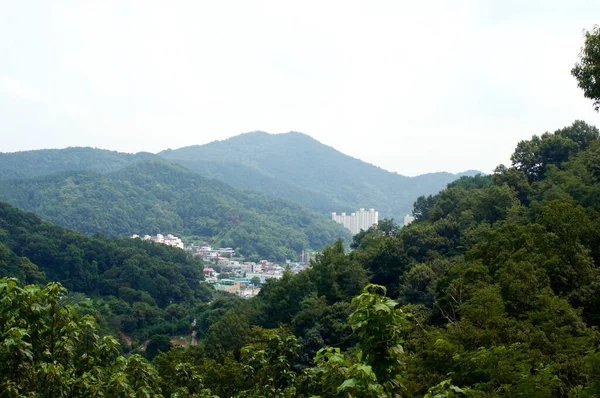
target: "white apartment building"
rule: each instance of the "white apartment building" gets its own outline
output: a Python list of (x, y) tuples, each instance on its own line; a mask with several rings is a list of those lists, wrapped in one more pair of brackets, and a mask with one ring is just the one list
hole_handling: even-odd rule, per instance
[(344, 211), (339, 215), (335, 212), (332, 213), (332, 220), (342, 225), (349, 230), (354, 235), (358, 233), (362, 230), (366, 230), (372, 226), (378, 224), (378, 212), (372, 208), (367, 211), (363, 208), (361, 208), (356, 212), (347, 215)]

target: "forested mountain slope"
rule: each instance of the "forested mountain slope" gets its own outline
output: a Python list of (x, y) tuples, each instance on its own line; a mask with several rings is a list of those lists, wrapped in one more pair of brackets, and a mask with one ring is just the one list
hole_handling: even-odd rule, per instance
[[(510, 167), (500, 166), (493, 175), (460, 178), (436, 196), (420, 198), (416, 222), (400, 230), (386, 223), (354, 237), (355, 252), (345, 253), (340, 243), (324, 250), (311, 269), (296, 275), (286, 274), (281, 280), (269, 280), (256, 298), (229, 311), (208, 329), (200, 350), (192, 356), (171, 352), (171, 365), (187, 361), (201, 366), (214, 359), (230, 371), (245, 369), (250, 353), (244, 346), (252, 343), (252, 327), (285, 327), (276, 331), (284, 342), (290, 331), (298, 338), (296, 347), (279, 345), (283, 353), (273, 359), (274, 370), (283, 358), (306, 372), (289, 373), (273, 387), (296, 396), (332, 396), (343, 390), (355, 396), (427, 396), (474, 396), (596, 397), (600, 392), (600, 335), (596, 327), (600, 324), (600, 142), (598, 129), (577, 121), (571, 126), (518, 143)], [(222, 394), (226, 386), (243, 391), (249, 385), (221, 382), (210, 387)], [(369, 281), (382, 287), (368, 286), (360, 298), (350, 301)], [(224, 341), (218, 337), (236, 328), (235, 338)], [(228, 352), (240, 361), (228, 361)]]
[[(343, 275), (339, 270), (360, 265), (367, 270), (371, 281), (387, 288), (387, 293), (404, 305), (396, 307), (396, 321), (383, 306), (373, 308), (371, 315), (354, 316), (353, 328), (372, 327), (369, 343), (384, 350), (368, 359), (357, 357), (345, 366), (383, 366), (391, 371), (377, 373), (377, 379), (389, 396), (424, 396), (430, 387), (439, 392), (448, 391), (451, 384), (462, 388), (465, 396), (484, 397), (507, 396), (563, 397), (578, 396), (592, 397), (600, 394), (600, 335), (596, 327), (600, 324), (600, 141), (599, 130), (580, 121), (571, 126), (520, 142), (512, 157), (513, 167), (500, 166), (492, 176), (465, 177), (453, 183), (438, 195), (422, 199), (417, 221), (393, 236), (381, 227), (355, 236), (354, 252), (345, 255), (339, 246), (325, 252), (310, 273), (268, 282), (254, 302), (258, 312), (249, 322), (265, 326), (289, 323), (300, 340), (300, 355), (309, 358), (323, 345), (335, 345), (350, 354), (354, 346), (352, 328), (340, 328), (339, 317), (352, 311), (344, 287), (361, 285), (362, 273), (353, 271), (354, 278)], [(369, 378), (349, 377), (337, 383), (367, 386)], [(387, 345), (399, 334), (403, 340), (403, 350)], [(320, 353), (321, 365), (333, 372), (325, 360), (335, 352), (325, 351)]]
[(118, 170), (141, 160), (156, 158), (154, 154), (141, 152), (136, 154), (132, 154), (87, 147), (71, 147), (64, 149), (49, 149), (26, 151), (10, 153), (0, 153), (0, 180), (35, 177), (47, 175), (65, 171), (90, 171), (104, 173)]
[(164, 311), (171, 303), (188, 309), (211, 296), (199, 283), (203, 280), (202, 261), (179, 249), (136, 239), (117, 239), (100, 236), (89, 237), (63, 227), (43, 221), (37, 216), (0, 201), (0, 276), (16, 277), (28, 283), (60, 282), (73, 293), (82, 293), (95, 300), (86, 304), (87, 311), (103, 322), (106, 329), (113, 333), (124, 330), (129, 333), (164, 322)]
[(115, 172), (105, 174), (72, 171), (31, 179), (0, 181), (0, 199), (35, 213), (47, 220), (89, 234), (98, 232), (116, 236), (127, 236), (135, 233), (142, 234), (170, 233), (187, 236), (191, 235), (209, 240), (216, 245), (234, 247), (241, 253), (254, 259), (267, 258), (282, 260), (294, 257), (305, 248), (320, 249), (326, 244), (332, 243), (339, 237), (350, 239), (349, 232), (326, 217), (313, 213), (298, 205), (257, 193), (237, 190), (220, 181), (206, 179), (195, 173), (176, 165), (170, 165), (163, 161), (150, 160), (140, 162)]
[(198, 172), (205, 177), (217, 179), (237, 188), (248, 189), (291, 201), (323, 214), (333, 212), (351, 212), (361, 208), (375, 207), (383, 217), (400, 219), (411, 211), (413, 202), (418, 196), (437, 193), (449, 183), (462, 175), (475, 175), (476, 171), (454, 174), (443, 172), (408, 177), (392, 173), (344, 154), (301, 133), (272, 134), (253, 132), (199, 146), (194, 146), (161, 152), (157, 155), (143, 152), (131, 154), (93, 148), (74, 147), (63, 149), (49, 149), (0, 154), (0, 180), (31, 178), (71, 171), (89, 171), (103, 174), (119, 170), (142, 160), (163, 158)]
[[(361, 208), (376, 208), (382, 217), (391, 217), (399, 219), (410, 212), (413, 203), (418, 196), (437, 193), (449, 183), (460, 176), (449, 173), (433, 173), (415, 177), (407, 177), (390, 172), (344, 154), (315, 140), (307, 135), (295, 132), (275, 135), (259, 132), (253, 132), (199, 146), (193, 146), (160, 152), (159, 156), (187, 167), (209, 177), (219, 179), (237, 187), (258, 190), (270, 195), (295, 201), (322, 213), (339, 212), (351, 212)], [(465, 174), (473, 175), (477, 173), (472, 171)]]

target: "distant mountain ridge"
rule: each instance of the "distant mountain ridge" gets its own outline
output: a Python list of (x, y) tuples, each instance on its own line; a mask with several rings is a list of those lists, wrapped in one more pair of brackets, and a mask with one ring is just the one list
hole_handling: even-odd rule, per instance
[(296, 203), (327, 216), (330, 212), (351, 212), (361, 208), (376, 208), (380, 213), (380, 217), (392, 217), (401, 222), (403, 215), (411, 213), (413, 204), (418, 196), (438, 193), (449, 183), (464, 175), (470, 176), (480, 173), (472, 170), (455, 174), (444, 172), (430, 173), (413, 177), (409, 177), (394, 173), (344, 154), (302, 133), (270, 134), (263, 132), (252, 132), (202, 145), (194, 145), (173, 150), (169, 149), (156, 154), (142, 152), (131, 154), (86, 147), (80, 147), (7, 153), (0, 153), (0, 180), (18, 179), (43, 176), (65, 171), (88, 171), (105, 174), (117, 171), (143, 160), (162, 159), (196, 172), (207, 178), (220, 180), (236, 188), (252, 190)]
[(292, 259), (304, 249), (319, 250), (341, 237), (349, 242), (349, 232), (323, 215), (316, 214), (299, 205), (259, 193), (240, 191), (220, 181), (208, 179), (181, 166), (154, 159), (138, 162), (117, 171), (104, 174), (87, 171), (69, 171), (33, 178), (0, 181), (0, 199), (37, 214), (47, 220), (87, 234), (102, 233), (114, 236), (126, 236), (135, 233), (142, 234), (171, 233), (202, 238), (217, 244), (233, 247), (243, 254), (257, 259), (266, 258), (278, 260)]
[(463, 175), (474, 175), (480, 172), (468, 171), (457, 174), (442, 172), (409, 177), (393, 173), (342, 153), (302, 133), (270, 134), (263, 132), (251, 132), (220, 141), (159, 152), (159, 156), (205, 175), (225, 181), (236, 187), (257, 190), (273, 196), (295, 201), (321, 213), (351, 211), (361, 208), (375, 207), (383, 217), (392, 217), (399, 219), (412, 210), (412, 205), (418, 196), (437, 193), (449, 183)]
[(63, 149), (47, 149), (5, 153), (0, 153), (0, 180), (35, 177), (52, 174), (63, 171), (82, 170), (104, 173), (118, 170), (141, 160), (159, 158), (154, 154), (143, 152), (133, 154), (88, 147), (70, 147)]

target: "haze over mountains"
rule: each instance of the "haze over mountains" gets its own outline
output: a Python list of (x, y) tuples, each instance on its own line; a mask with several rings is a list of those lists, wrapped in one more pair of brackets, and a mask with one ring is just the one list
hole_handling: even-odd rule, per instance
[(6, 153), (0, 153), (0, 180), (43, 176), (60, 172), (77, 170), (104, 173), (118, 170), (141, 160), (157, 158), (154, 154), (143, 152), (132, 154), (87, 147), (71, 147), (63, 149), (48, 149)]
[(362, 208), (376, 208), (382, 217), (393, 217), (398, 220), (410, 212), (417, 197), (438, 192), (461, 175), (441, 172), (412, 177), (398, 175), (346, 155), (301, 133), (273, 135), (262, 132), (253, 132), (204, 145), (164, 151), (157, 154), (144, 153), (130, 154), (91, 148), (75, 148), (43, 150), (0, 154), (0, 199), (35, 213), (48, 220), (87, 234), (102, 233), (115, 236), (137, 234), (174, 233), (237, 248), (247, 256), (286, 259), (305, 249), (319, 249), (338, 238), (350, 239), (349, 232), (328, 219), (331, 211), (350, 212)]
[(270, 134), (263, 132), (252, 132), (203, 145), (193, 146), (159, 152), (159, 156), (187, 167), (204, 175), (220, 179), (236, 187), (257, 190), (273, 196), (291, 200), (323, 213), (355, 211), (359, 208), (376, 208), (382, 217), (399, 219), (410, 212), (417, 196), (437, 193), (449, 183), (463, 175), (476, 175), (478, 171), (468, 171), (457, 174), (442, 172), (409, 177), (393, 173), (342, 153), (302, 133)]
[(0, 199), (35, 213), (47, 220), (87, 234), (102, 233), (114, 236), (126, 236), (134, 234), (172, 233), (192, 237), (225, 247), (233, 247), (243, 255), (256, 260), (263, 258), (282, 260), (293, 258), (304, 249), (319, 249), (339, 238), (350, 239), (349, 232), (325, 217), (312, 212), (296, 204), (255, 192), (243, 192), (219, 181), (207, 179), (178, 165), (169, 164), (160, 159), (141, 161), (117, 171), (104, 174), (75, 170), (27, 179), (0, 180)]

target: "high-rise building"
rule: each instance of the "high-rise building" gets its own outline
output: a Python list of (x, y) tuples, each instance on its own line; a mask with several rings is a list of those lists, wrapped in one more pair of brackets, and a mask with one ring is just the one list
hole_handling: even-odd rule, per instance
[(371, 208), (368, 211), (361, 207), (357, 212), (352, 213), (348, 216), (344, 211), (339, 215), (335, 212), (332, 213), (332, 220), (350, 230), (353, 235), (358, 234), (362, 230), (366, 230), (378, 223), (378, 212)]

